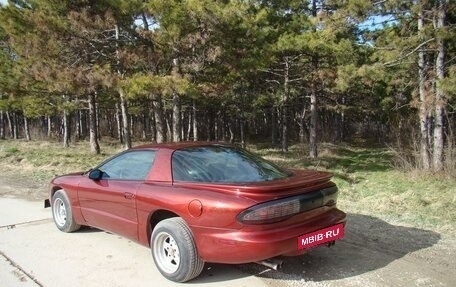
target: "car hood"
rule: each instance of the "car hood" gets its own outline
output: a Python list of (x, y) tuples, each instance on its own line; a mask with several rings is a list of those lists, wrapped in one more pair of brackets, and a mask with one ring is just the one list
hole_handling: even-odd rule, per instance
[(55, 182), (53, 181), (59, 180), (63, 178), (72, 177), (76, 177), (74, 176), (78, 177), (82, 176), (85, 172), (81, 171), (79, 172), (74, 172), (63, 175), (56, 176), (52, 181)]

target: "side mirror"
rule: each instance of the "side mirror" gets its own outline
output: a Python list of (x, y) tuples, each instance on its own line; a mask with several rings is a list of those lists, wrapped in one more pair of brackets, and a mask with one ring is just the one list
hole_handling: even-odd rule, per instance
[(89, 178), (96, 181), (101, 179), (103, 174), (103, 172), (102, 171), (98, 169), (93, 169), (95, 170), (90, 171), (89, 176)]

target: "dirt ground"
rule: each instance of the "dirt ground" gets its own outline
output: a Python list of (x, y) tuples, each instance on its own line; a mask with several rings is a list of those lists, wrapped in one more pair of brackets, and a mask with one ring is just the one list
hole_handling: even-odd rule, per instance
[[(323, 246), (311, 249), (307, 254), (297, 257), (282, 258), (284, 262), (282, 270), (274, 271), (253, 263), (235, 266), (243, 273), (261, 278), (266, 285), (275, 287), (314, 286), (450, 286), (456, 286), (456, 239), (450, 235), (440, 234), (434, 231), (402, 226), (368, 215), (348, 213), (348, 220), (344, 239), (337, 242), (335, 246), (328, 248)], [(44, 199), (47, 194), (47, 182), (34, 182), (19, 175), (3, 172), (0, 176), (0, 197), (16, 197), (34, 201)], [(205, 268), (207, 273), (211, 273), (210, 268)]]

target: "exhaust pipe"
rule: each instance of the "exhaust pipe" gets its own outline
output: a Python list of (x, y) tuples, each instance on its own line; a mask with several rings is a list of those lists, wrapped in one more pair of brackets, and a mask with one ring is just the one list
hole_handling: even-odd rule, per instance
[(282, 260), (271, 258), (272, 259), (268, 259), (256, 262), (256, 263), (264, 266), (274, 270), (278, 270), (282, 268), (283, 262)]

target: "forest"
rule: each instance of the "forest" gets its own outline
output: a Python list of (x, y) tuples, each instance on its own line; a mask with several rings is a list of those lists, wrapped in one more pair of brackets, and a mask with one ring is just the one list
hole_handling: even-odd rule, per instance
[(85, 140), (94, 154), (100, 153), (100, 141), (115, 139), (128, 149), (135, 140), (151, 142), (206, 141), (227, 141), (245, 145), (254, 142), (264, 142), (286, 153), (292, 144), (302, 143), (310, 159), (318, 158), (320, 143), (362, 142), (368, 145), (393, 146), (418, 169), (433, 172), (455, 169), (456, 119), (456, 1), (443, 0), (112, 0), (10, 0), (0, 6), (0, 139), (59, 141), (66, 147)]

